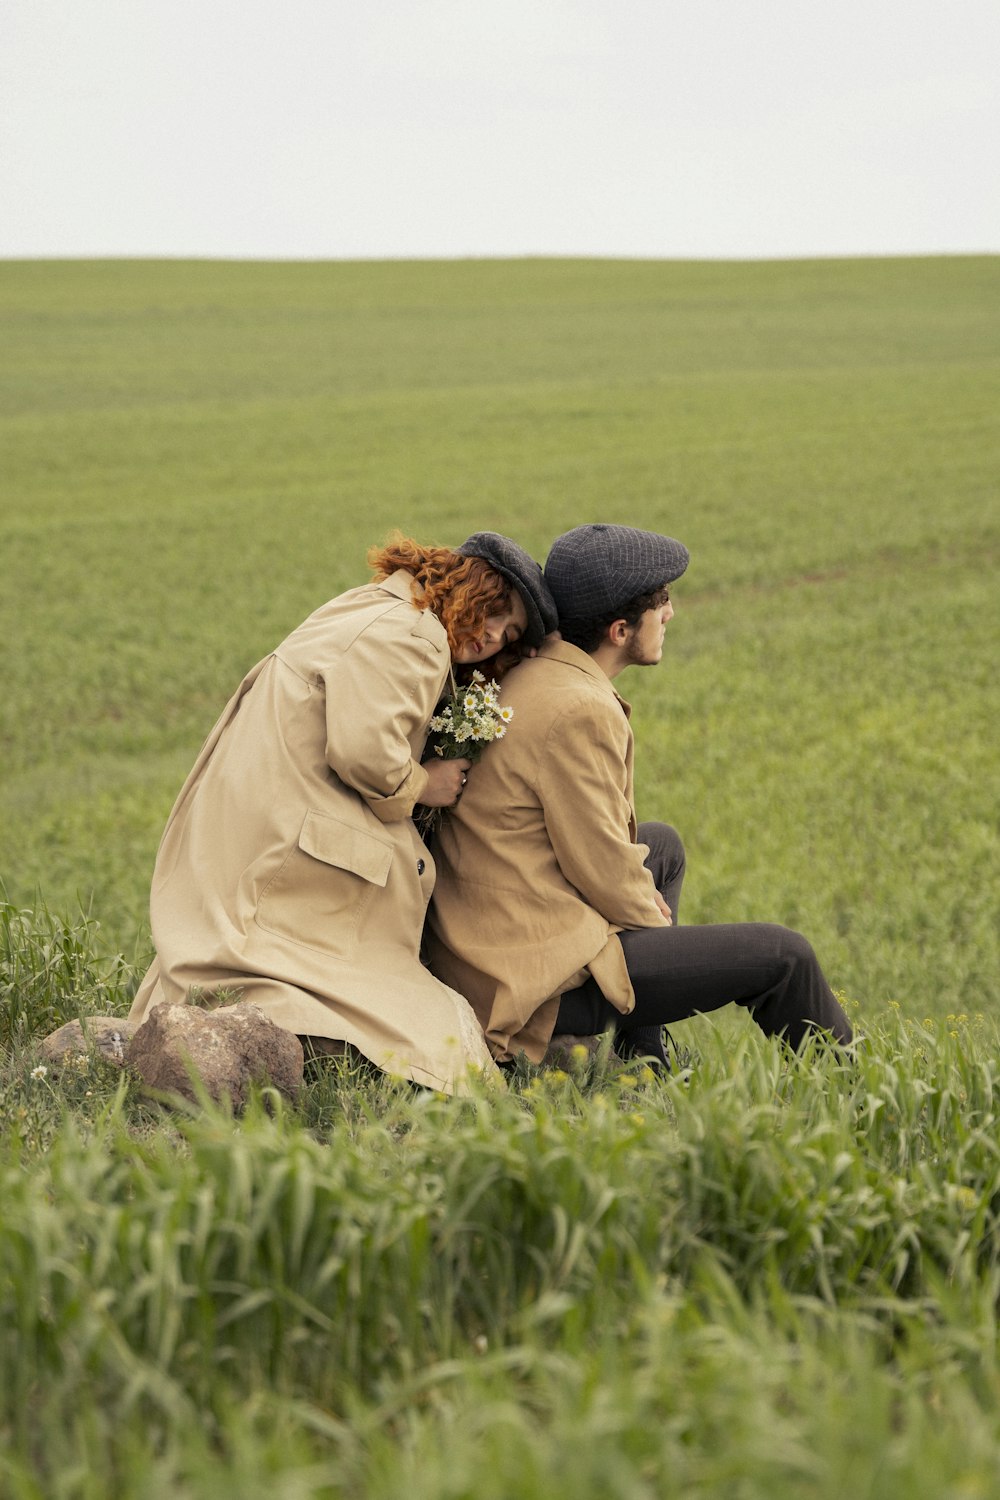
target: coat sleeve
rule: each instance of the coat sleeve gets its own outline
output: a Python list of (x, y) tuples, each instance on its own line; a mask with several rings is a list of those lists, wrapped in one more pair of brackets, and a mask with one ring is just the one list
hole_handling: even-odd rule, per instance
[(387, 611), (364, 630), (336, 662), (322, 672), (326, 695), (326, 761), (341, 781), (356, 791), (383, 823), (407, 819), (427, 784), (427, 773), (411, 753), (411, 737), (425, 734), (447, 677), (448, 649), (439, 642), (432, 622), (414, 619), (411, 607)]
[(554, 721), (539, 759), (539, 792), (548, 836), (561, 871), (582, 897), (612, 925), (629, 930), (668, 925), (655, 903), (655, 884), (644, 864), (642, 848), (632, 841), (630, 829), (631, 807), (627, 794), (625, 757), (627, 722), (616, 704), (596, 704), (590, 699), (563, 713)]

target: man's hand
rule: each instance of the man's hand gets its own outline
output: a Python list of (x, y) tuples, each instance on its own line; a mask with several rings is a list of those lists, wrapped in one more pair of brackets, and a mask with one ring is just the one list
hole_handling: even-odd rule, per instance
[(467, 758), (445, 759), (436, 757), (422, 764), (428, 776), (427, 786), (418, 801), (424, 805), (432, 807), (445, 807), (455, 805), (461, 795), (472, 763)]
[(668, 925), (672, 925), (672, 913), (670, 908), (658, 890), (654, 890), (654, 901), (662, 916), (665, 918)]

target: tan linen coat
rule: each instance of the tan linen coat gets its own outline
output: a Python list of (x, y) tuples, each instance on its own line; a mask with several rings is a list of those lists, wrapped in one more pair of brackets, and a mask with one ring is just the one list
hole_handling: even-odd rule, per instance
[(173, 808), (158, 852), (151, 891), (151, 926), (157, 956), (137, 994), (129, 1018), (140, 1022), (157, 1003), (200, 998), (210, 1005), (219, 989), (238, 990), (289, 1031), (348, 1041), (383, 1069), (445, 1091), (463, 1087), (469, 1068), (496, 1071), (475, 1018), (464, 998), (432, 975), (419, 961), (420, 934), (435, 878), (434, 862), (410, 820), (415, 801), (428, 782), (420, 762), (428, 724), (448, 676), (451, 652), (440, 620), (412, 604), (413, 578), (402, 570), (382, 583), (354, 589), (324, 605), (247, 675), (211, 733)]
[(656, 906), (654, 881), (642, 862), (649, 850), (637, 843), (633, 785), (633, 739), (627, 706), (593, 658), (565, 642), (546, 642), (537, 657), (522, 662), (503, 679), (501, 698), (515, 710), (508, 732), (472, 769), (459, 805), (448, 810), (435, 843), (438, 878), (428, 920), (426, 951), (434, 973), (469, 997), (498, 1061), (522, 1051), (540, 1061), (555, 1025), (559, 995), (593, 975), (608, 1000), (625, 1014), (635, 1006), (618, 930), (667, 925)]

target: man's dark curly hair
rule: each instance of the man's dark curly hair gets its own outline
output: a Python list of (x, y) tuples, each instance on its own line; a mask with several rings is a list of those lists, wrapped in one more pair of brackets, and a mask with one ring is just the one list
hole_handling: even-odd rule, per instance
[(622, 618), (629, 627), (634, 627), (647, 610), (661, 606), (669, 601), (669, 588), (664, 585), (657, 589), (637, 596), (613, 610), (596, 617), (580, 620), (560, 618), (559, 627), (562, 639), (591, 655), (600, 645), (609, 626)]

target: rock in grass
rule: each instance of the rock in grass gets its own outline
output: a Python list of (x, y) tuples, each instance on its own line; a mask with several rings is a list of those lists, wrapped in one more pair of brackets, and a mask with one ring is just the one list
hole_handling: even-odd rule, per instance
[(245, 1106), (252, 1084), (269, 1082), (287, 1097), (293, 1097), (303, 1081), (303, 1050), (297, 1036), (273, 1023), (256, 1004), (244, 1001), (208, 1010), (189, 1004), (160, 1004), (136, 1030), (126, 1050), (126, 1061), (149, 1089), (178, 1094), (197, 1103), (197, 1090), (192, 1077), (192, 1069), (209, 1095), (218, 1102), (228, 1098), (237, 1112)]
[(125, 1050), (137, 1028), (137, 1024), (121, 1017), (89, 1016), (82, 1019), (68, 1022), (47, 1036), (40, 1044), (40, 1053), (47, 1063), (58, 1066), (74, 1063), (77, 1058), (87, 1058), (93, 1051), (118, 1067), (123, 1067), (126, 1059)]

